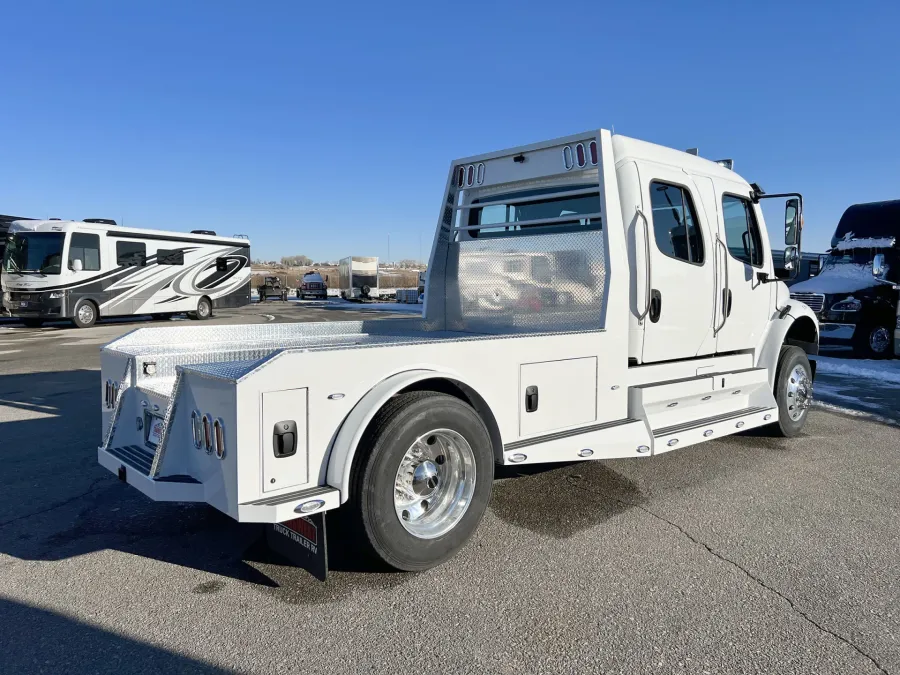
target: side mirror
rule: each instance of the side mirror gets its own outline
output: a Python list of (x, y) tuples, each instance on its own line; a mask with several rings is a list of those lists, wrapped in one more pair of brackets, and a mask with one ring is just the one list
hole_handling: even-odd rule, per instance
[(83, 271), (83, 264), (81, 259), (76, 258), (71, 261), (71, 269), (75, 272), (79, 272)]
[(788, 271), (791, 279), (795, 278), (799, 272), (800, 260), (799, 248), (795, 245), (790, 245), (785, 247), (783, 265), (784, 269)]
[(873, 264), (873, 276), (880, 279), (884, 277), (886, 271), (885, 262), (885, 258), (884, 254), (879, 254), (874, 255)]
[(792, 198), (787, 200), (785, 208), (785, 245), (789, 247), (792, 246), (797, 247), (800, 242), (800, 233), (802, 226), (802, 216), (799, 198)]

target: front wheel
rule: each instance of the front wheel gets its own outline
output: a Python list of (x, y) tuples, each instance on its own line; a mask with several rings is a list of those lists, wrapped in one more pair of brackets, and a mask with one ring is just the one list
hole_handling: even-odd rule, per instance
[(212, 308), (210, 300), (204, 297), (198, 301), (197, 310), (191, 314), (191, 318), (198, 320), (204, 320), (209, 319), (212, 314)]
[(854, 353), (861, 358), (876, 359), (890, 358), (892, 352), (893, 334), (893, 327), (880, 321), (875, 323), (858, 326), (854, 334)]
[(97, 307), (89, 300), (84, 300), (77, 304), (74, 312), (73, 321), (78, 328), (87, 328), (92, 326), (96, 323), (97, 317)]
[(392, 568), (405, 571), (425, 570), (445, 562), (464, 546), (481, 521), (491, 495), (493, 475), (493, 456), (490, 436), (481, 418), (471, 407), (454, 397), (434, 392), (413, 392), (395, 396), (374, 418), (361, 443), (351, 476), (350, 502), (346, 513), (360, 536), (354, 538), (367, 554), (372, 554)]
[(782, 346), (775, 376), (774, 392), (779, 412), (778, 421), (769, 427), (776, 436), (789, 437), (797, 436), (802, 430), (806, 422), (808, 410), (813, 397), (812, 371), (807, 355), (801, 348), (794, 346)]

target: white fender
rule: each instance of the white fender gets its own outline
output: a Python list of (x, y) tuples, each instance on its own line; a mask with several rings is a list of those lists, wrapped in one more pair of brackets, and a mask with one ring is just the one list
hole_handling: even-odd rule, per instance
[(797, 301), (791, 301), (787, 287), (779, 282), (776, 307), (783, 307), (790, 305), (790, 311), (779, 319), (781, 310), (777, 310), (762, 340), (761, 348), (757, 350), (758, 357), (756, 367), (768, 369), (769, 386), (774, 386), (775, 376), (779, 355), (787, 334), (793, 324), (802, 317), (807, 317), (811, 319), (816, 328), (816, 343), (818, 343), (819, 329), (819, 324), (814, 312), (804, 303)]
[(399, 391), (423, 380), (440, 378), (456, 381), (471, 387), (465, 380), (455, 373), (425, 369), (416, 369), (395, 374), (378, 383), (364, 395), (351, 411), (344, 421), (335, 439), (329, 456), (326, 480), (327, 484), (339, 490), (342, 505), (348, 500), (349, 494), (350, 473), (356, 451), (368, 424), (385, 403)]

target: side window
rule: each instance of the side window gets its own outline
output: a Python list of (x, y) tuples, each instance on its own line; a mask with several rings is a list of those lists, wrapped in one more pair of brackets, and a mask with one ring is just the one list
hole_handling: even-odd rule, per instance
[(727, 246), (732, 257), (755, 267), (763, 267), (763, 255), (760, 234), (754, 211), (749, 200), (727, 194), (722, 196), (723, 212), (723, 217)]
[(654, 181), (650, 185), (653, 230), (657, 246), (660, 252), (669, 257), (702, 266), (704, 260), (704, 246), (701, 232), (698, 225), (690, 192), (683, 187)]
[(181, 249), (170, 250), (164, 249), (159, 249), (157, 252), (157, 265), (184, 265), (184, 251)]
[(117, 264), (120, 266), (137, 266), (142, 267), (146, 265), (146, 245), (142, 243), (126, 241), (117, 241), (116, 246)]
[(99, 235), (95, 234), (81, 233), (76, 232), (72, 234), (69, 248), (68, 267), (72, 270), (72, 264), (75, 259), (81, 260), (83, 271), (100, 271), (100, 242)]

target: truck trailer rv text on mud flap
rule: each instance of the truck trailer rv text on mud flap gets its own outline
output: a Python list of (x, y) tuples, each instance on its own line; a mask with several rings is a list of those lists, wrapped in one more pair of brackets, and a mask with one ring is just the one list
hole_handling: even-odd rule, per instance
[[(109, 344), (102, 351), (101, 407), (105, 432), (98, 454), (100, 463), (155, 500), (207, 502), (241, 522), (280, 523), (299, 540), (316, 530), (317, 550), (324, 549), (324, 528), (309, 527), (327, 511), (338, 510), (339, 520), (329, 520), (329, 535), (399, 570), (423, 570), (445, 561), (463, 546), (482, 518), (490, 496), (495, 465), (622, 458), (645, 458), (759, 426), (785, 437), (798, 434), (806, 420), (814, 372), (806, 355), (817, 352), (819, 324), (805, 303), (791, 302), (786, 285), (775, 277), (771, 250), (758, 201), (771, 197), (724, 166), (692, 155), (601, 130), (454, 161), (441, 197), (421, 319), (139, 329)], [(802, 198), (792, 193), (783, 197), (788, 267), (799, 258)]]

